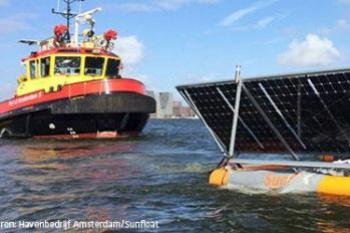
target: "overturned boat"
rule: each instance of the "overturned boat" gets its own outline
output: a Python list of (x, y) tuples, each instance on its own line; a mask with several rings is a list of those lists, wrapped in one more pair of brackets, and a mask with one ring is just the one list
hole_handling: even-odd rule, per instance
[(286, 193), (293, 192), (315, 192), (350, 196), (350, 163), (347, 159), (350, 154), (350, 101), (350, 69), (342, 69), (290, 74), (276, 75), (242, 79), (238, 67), (235, 80), (177, 86), (179, 92), (199, 117), (207, 128), (221, 150), (224, 156), (218, 167), (211, 172), (209, 179), (210, 184), (237, 190)]
[[(155, 112), (155, 100), (147, 95), (144, 84), (137, 80), (130, 78), (122, 78), (119, 72), (122, 66), (120, 57), (112, 52), (117, 35), (117, 31), (109, 30), (102, 35), (95, 35), (93, 14), (101, 10), (100, 8), (78, 14), (71, 13), (71, 5), (74, 1), (68, 0), (66, 12), (60, 12), (53, 10), (53, 13), (59, 14), (67, 18), (67, 25), (58, 25), (54, 27), (54, 36), (48, 39), (39, 41), (31, 40), (20, 40), (25, 44), (38, 46), (40, 50), (33, 52), (21, 61), (26, 71), (18, 79), (18, 86), (14, 98), (0, 103), (0, 138), (7, 138), (19, 137), (24, 138), (30, 137), (41, 138), (112, 138), (138, 135), (143, 129), (149, 118), (149, 114)], [(75, 32), (72, 38), (69, 28), (70, 21), (75, 18)], [(79, 30), (80, 24), (86, 24), (90, 27), (84, 30), (81, 37)]]

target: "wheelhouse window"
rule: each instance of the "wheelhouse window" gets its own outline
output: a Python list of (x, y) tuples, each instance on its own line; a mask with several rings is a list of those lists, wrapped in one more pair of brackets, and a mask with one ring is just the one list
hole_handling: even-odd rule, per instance
[(120, 61), (121, 60), (109, 59), (108, 60), (106, 72), (106, 76), (114, 78), (118, 78), (119, 77)]
[(86, 75), (97, 76), (101, 76), (103, 72), (104, 60), (105, 60), (104, 58), (92, 57), (86, 57), (85, 64), (85, 70), (84, 74)]
[(36, 77), (36, 62), (37, 61), (33, 60), (29, 62), (30, 76), (31, 79), (35, 79)]
[(50, 57), (45, 57), (47, 58), (43, 58), (40, 60), (41, 64), (40, 62), (41, 66), (41, 77), (48, 77), (50, 74)]
[(56, 57), (55, 62), (55, 75), (79, 75), (80, 73), (81, 58), (79, 57)]

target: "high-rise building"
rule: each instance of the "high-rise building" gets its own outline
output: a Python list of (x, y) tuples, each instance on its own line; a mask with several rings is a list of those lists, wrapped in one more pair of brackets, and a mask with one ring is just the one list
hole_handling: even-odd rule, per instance
[(156, 113), (152, 114), (151, 113), (151, 118), (167, 119), (168, 118), (194, 118), (196, 117), (194, 113), (191, 108), (187, 106), (183, 106), (182, 102), (180, 101), (174, 101), (173, 98), (173, 93), (169, 92), (165, 92), (147, 91), (147, 94), (155, 99), (157, 103), (156, 108)]
[(173, 117), (178, 118), (194, 118), (195, 116), (195, 115), (191, 108), (187, 106), (183, 106), (181, 101), (174, 101), (173, 106)]
[(147, 94), (155, 99), (157, 104), (156, 107), (156, 113), (151, 115), (152, 118), (172, 118), (173, 116), (173, 94), (170, 92), (163, 92), (147, 91)]
[(159, 101), (157, 105), (157, 117), (160, 118), (172, 118), (173, 114), (173, 94), (169, 92), (159, 92)]
[(173, 104), (173, 113), (174, 117), (179, 118), (181, 117), (181, 113), (182, 105), (181, 101), (174, 101)]
[(155, 99), (156, 98), (156, 94), (155, 91), (149, 90), (146, 91), (146, 92), (148, 96), (149, 96)]

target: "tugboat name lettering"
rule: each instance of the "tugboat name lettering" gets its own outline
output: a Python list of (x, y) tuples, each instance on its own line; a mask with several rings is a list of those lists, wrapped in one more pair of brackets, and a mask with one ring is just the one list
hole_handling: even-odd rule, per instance
[(9, 101), (9, 106), (12, 106), (22, 103), (36, 99), (40, 98), (42, 97), (42, 93), (34, 93), (36, 94), (31, 94), (27, 96), (22, 97), (14, 99), (14, 100)]

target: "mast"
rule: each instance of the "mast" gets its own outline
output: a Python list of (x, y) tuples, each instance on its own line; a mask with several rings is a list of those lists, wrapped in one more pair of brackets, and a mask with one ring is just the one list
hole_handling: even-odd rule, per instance
[[(64, 3), (66, 3), (66, 11), (59, 11), (59, 9), (57, 9), (57, 11), (54, 9), (52, 9), (52, 13), (55, 14), (60, 15), (66, 19), (66, 23), (68, 30), (68, 31), (65, 36), (65, 39), (67, 43), (69, 43), (71, 42), (70, 29), (70, 25), (71, 19), (75, 17), (77, 15), (76, 13), (72, 13), (72, 4), (75, 2), (81, 2), (86, 0), (63, 0)], [(59, 1), (61, 0), (57, 0)]]

